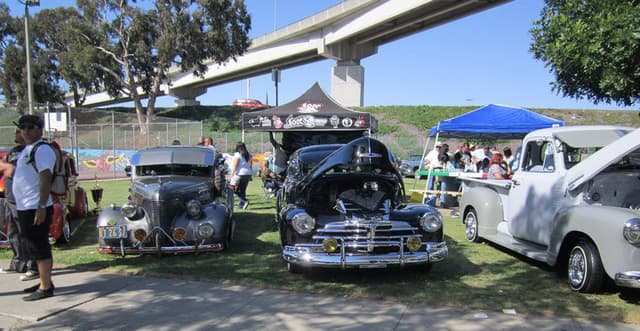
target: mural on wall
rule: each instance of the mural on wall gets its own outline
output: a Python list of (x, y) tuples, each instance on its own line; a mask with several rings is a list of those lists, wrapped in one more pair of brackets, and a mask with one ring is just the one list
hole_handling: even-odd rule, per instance
[(109, 177), (126, 177), (124, 170), (126, 166), (130, 164), (130, 160), (132, 156), (137, 151), (133, 150), (117, 150), (85, 149), (78, 149), (78, 160), (77, 165), (80, 178), (92, 178), (96, 177), (100, 178)]

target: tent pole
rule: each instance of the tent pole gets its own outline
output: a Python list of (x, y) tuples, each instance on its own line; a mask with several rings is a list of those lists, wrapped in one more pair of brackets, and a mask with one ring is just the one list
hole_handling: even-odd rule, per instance
[[(422, 202), (424, 203), (427, 196), (427, 192), (429, 183), (432, 176), (433, 164), (431, 161), (429, 164), (429, 172), (427, 178), (426, 184), (425, 185), (425, 189), (423, 193), (423, 197)], [(439, 124), (441, 123), (438, 123), (437, 130), (436, 129), (435, 144), (439, 143), (438, 142), (439, 136)], [(426, 152), (426, 147), (425, 150)]]

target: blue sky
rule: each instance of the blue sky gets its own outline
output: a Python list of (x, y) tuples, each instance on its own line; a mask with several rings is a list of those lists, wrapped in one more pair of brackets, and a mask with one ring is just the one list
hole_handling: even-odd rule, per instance
[[(601, 109), (638, 109), (638, 107), (623, 107), (612, 104), (594, 104), (589, 101), (562, 97), (551, 90), (552, 75), (541, 61), (535, 60), (529, 50), (531, 39), (529, 31), (544, 5), (544, 0), (517, 0), (468, 17), (406, 37), (400, 40), (379, 47), (377, 54), (361, 60), (365, 70), (364, 106), (387, 105), (480, 105), (495, 103), (531, 108)], [(251, 37), (257, 37), (321, 11), (340, 2), (335, 0), (245, 0), (247, 7), (252, 16), (252, 26)], [(318, 62), (282, 71), (279, 87), (279, 103), (283, 104), (297, 97), (317, 81), (324, 90), (329, 94), (331, 69), (336, 64), (332, 59)], [(208, 92), (198, 98), (202, 104), (213, 105), (230, 104), (233, 99), (246, 97), (248, 84), (250, 97), (275, 105), (275, 88), (270, 75), (261, 75), (250, 79), (250, 84), (245, 80), (209, 88)], [(41, 0), (41, 7), (73, 6), (75, 1), (62, 0), (56, 1)], [(24, 7), (16, 0), (7, 0), (14, 16), (24, 13)], [(157, 106), (173, 106), (173, 97), (161, 97)]]

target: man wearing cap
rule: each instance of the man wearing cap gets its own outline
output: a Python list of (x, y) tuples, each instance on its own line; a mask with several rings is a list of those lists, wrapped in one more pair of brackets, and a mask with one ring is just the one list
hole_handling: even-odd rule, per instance
[(31, 152), (35, 145), (42, 141), (42, 137), (44, 122), (41, 117), (33, 115), (23, 115), (16, 124), (20, 129), (26, 145), (23, 151), (19, 154), (13, 180), (13, 192), (15, 197), (20, 235), (25, 239), (31, 255), (37, 261), (40, 283), (23, 291), (31, 294), (23, 298), (24, 302), (38, 300), (53, 296), (54, 286), (51, 280), (51, 274), (53, 262), (50, 244), (48, 240), (49, 232), (49, 226), (51, 222), (53, 213), (53, 203), (50, 193), (53, 172), (56, 158), (54, 150), (47, 144), (41, 145), (37, 148), (31, 161)]

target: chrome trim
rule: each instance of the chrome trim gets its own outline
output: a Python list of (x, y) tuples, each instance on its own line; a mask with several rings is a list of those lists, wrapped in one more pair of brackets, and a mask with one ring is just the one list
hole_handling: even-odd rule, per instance
[[(219, 243), (214, 244), (200, 245), (181, 246), (165, 247), (160, 247), (160, 252), (165, 253), (182, 253), (195, 252), (216, 251), (220, 251), (224, 249), (223, 244)], [(124, 247), (125, 254), (135, 254), (152, 253), (156, 253), (159, 251), (154, 247)], [(101, 246), (97, 249), (103, 253), (114, 254), (120, 254), (122, 249), (118, 246)]]
[(625, 272), (620, 272), (615, 274), (615, 284), (618, 286), (634, 288), (640, 288), (640, 271), (629, 271)]
[[(442, 261), (448, 254), (448, 248), (446, 242), (429, 242), (423, 243), (421, 249), (415, 252), (404, 252), (404, 238), (401, 242), (392, 242), (399, 247), (399, 252), (380, 254), (364, 254), (358, 255), (346, 253), (346, 247), (354, 247), (349, 244), (345, 244), (341, 238), (338, 238), (340, 245), (340, 253), (314, 252), (313, 248), (319, 246), (316, 244), (298, 244), (294, 246), (285, 246), (282, 252), (283, 259), (288, 262), (305, 266), (333, 268), (340, 268), (345, 269), (351, 267), (378, 267), (396, 266), (413, 265), (430, 263)], [(368, 244), (355, 243), (359, 247), (367, 247)]]

